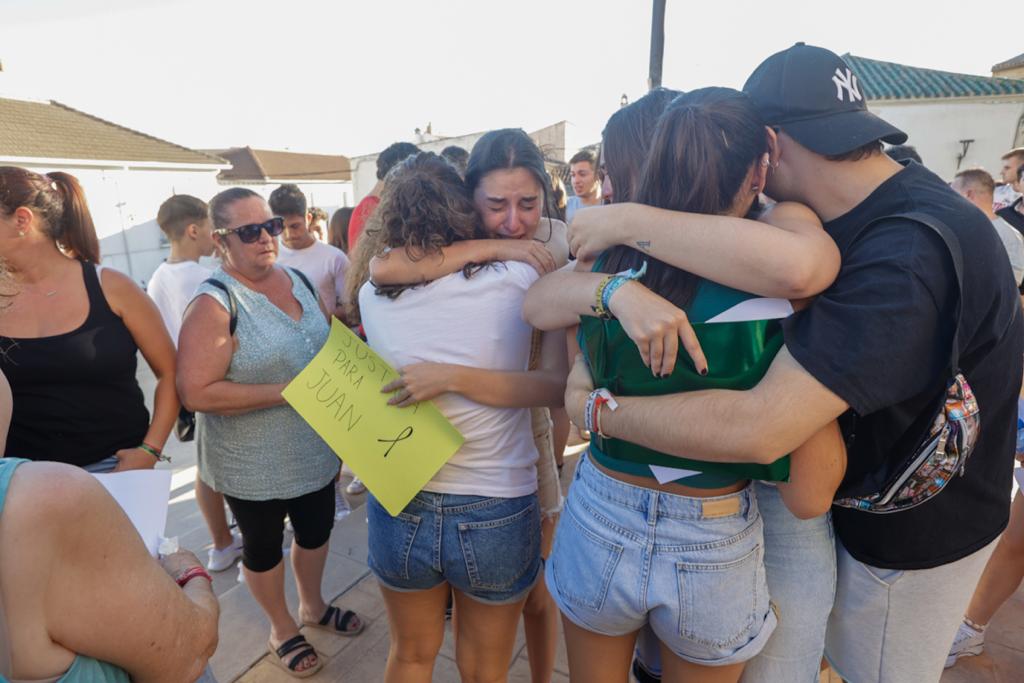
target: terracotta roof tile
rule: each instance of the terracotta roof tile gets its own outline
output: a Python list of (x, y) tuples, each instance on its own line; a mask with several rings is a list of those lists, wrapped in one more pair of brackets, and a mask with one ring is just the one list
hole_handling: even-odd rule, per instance
[(0, 98), (0, 155), (11, 156), (65, 159), (152, 162), (216, 165), (224, 162), (219, 158), (156, 138), (98, 118), (54, 101), (45, 102)]
[(248, 147), (208, 151), (232, 162), (232, 168), (222, 171), (219, 177), (223, 180), (243, 181), (248, 180), (288, 180), (297, 182), (313, 180), (346, 181), (351, 180), (351, 166), (348, 158), (341, 155), (326, 155), (255, 149)]

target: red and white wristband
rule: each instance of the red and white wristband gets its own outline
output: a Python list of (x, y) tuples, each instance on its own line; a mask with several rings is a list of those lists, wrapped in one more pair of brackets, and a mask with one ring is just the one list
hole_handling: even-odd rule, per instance
[(176, 579), (177, 584), (181, 587), (184, 587), (190, 580), (197, 578), (203, 578), (207, 580), (212, 584), (212, 578), (208, 572), (201, 565), (187, 570)]
[(603, 438), (606, 437), (601, 426), (601, 407), (607, 405), (611, 411), (615, 411), (619, 406), (613, 395), (605, 388), (599, 388), (591, 392), (588, 396), (585, 406), (584, 421), (586, 430), (590, 432), (595, 432)]

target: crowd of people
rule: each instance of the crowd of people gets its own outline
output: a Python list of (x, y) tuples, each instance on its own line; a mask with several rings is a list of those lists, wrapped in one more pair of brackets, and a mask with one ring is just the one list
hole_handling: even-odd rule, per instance
[[(207, 662), (216, 648), (218, 608), (209, 575), (235, 566), (268, 620), (270, 658), (293, 677), (311, 677), (326, 663), (301, 627), (354, 638), (366, 627), (362, 617), (324, 598), (322, 584), (332, 527), (364, 487), (357, 479), (343, 489), (342, 460), (282, 398), (282, 391), (324, 345), (333, 316), (348, 325), (400, 373), (384, 390), (397, 410), (430, 400), (466, 439), (397, 517), (367, 493), (368, 565), (380, 586), (390, 633), (386, 683), (428, 683), (450, 619), (461, 680), (478, 683), (506, 680), (521, 619), (534, 683), (550, 682), (562, 625), (572, 681), (811, 683), (826, 661), (850, 683), (937, 681), (944, 667), (983, 650), (986, 625), (1024, 578), (1024, 497), (1010, 498), (1024, 360), (1024, 176), (1024, 148), (1006, 153), (1000, 186), (982, 169), (965, 169), (945, 181), (928, 170), (900, 130), (868, 112), (843, 59), (825, 49), (799, 44), (764, 60), (743, 89), (654, 90), (609, 117), (597, 154), (584, 149), (569, 160), (570, 195), (532, 139), (518, 128), (489, 131), (469, 150), (449, 146), (440, 155), (397, 142), (377, 156), (377, 184), (356, 207), (326, 215), (291, 184), (268, 196), (235, 186), (209, 199), (175, 194), (156, 217), (172, 248), (144, 291), (118, 271), (103, 267), (85, 196), (73, 176), (0, 166), (0, 436), (0, 681), (213, 681)], [(196, 499), (213, 539), (205, 565), (187, 550), (153, 560), (111, 498), (91, 475), (157, 466), (172, 431), (197, 443)], [(562, 465), (571, 424), (589, 441), (563, 496)], [(139, 351), (157, 379), (151, 415), (136, 377)], [(297, 619), (285, 601), (285, 559), (291, 563), (299, 600)]]

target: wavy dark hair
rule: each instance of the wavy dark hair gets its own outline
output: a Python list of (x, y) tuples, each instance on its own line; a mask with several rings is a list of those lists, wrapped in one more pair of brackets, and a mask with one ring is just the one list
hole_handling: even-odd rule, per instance
[[(734, 208), (752, 166), (757, 163), (769, 149), (765, 124), (746, 95), (733, 89), (713, 87), (696, 90), (675, 98), (658, 121), (634, 201), (675, 211), (720, 215)], [(640, 267), (646, 259), (649, 267), (641, 283), (682, 309), (691, 303), (700, 280), (698, 276), (655, 259), (631, 247), (617, 246), (607, 252), (602, 264), (604, 273)], [(746, 215), (757, 210), (757, 201), (754, 197)]]
[(521, 129), (497, 129), (484, 134), (472, 148), (465, 175), (465, 183), (471, 195), (475, 192), (483, 178), (493, 171), (522, 168), (529, 172), (537, 182), (543, 195), (542, 216), (557, 216), (557, 210), (552, 204), (550, 189), (551, 179), (547, 171), (543, 153), (533, 140)]
[(643, 168), (658, 120), (674, 98), (683, 93), (665, 88), (657, 88), (617, 111), (609, 119), (602, 134), (602, 146), (604, 170), (611, 180), (614, 203), (634, 201)]
[[(381, 246), (392, 249), (403, 248), (412, 261), (443, 253), (442, 249), (457, 241), (479, 239), (485, 239), (487, 235), (482, 226), (470, 192), (453, 166), (442, 157), (431, 152), (421, 152), (398, 163), (388, 174), (381, 200), (370, 221), (372, 229), (381, 231)], [(409, 286), (378, 287), (376, 292), (394, 298)], [(468, 278), (482, 265), (471, 264), (462, 270)]]

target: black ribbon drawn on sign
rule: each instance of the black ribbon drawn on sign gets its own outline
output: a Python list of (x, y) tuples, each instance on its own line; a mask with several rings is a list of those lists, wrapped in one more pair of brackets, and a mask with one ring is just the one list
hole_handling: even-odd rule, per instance
[(409, 438), (413, 435), (413, 427), (409, 426), (404, 428), (395, 439), (376, 439), (380, 443), (386, 443), (390, 444), (384, 454), (384, 458), (387, 458), (390, 453), (399, 442)]

